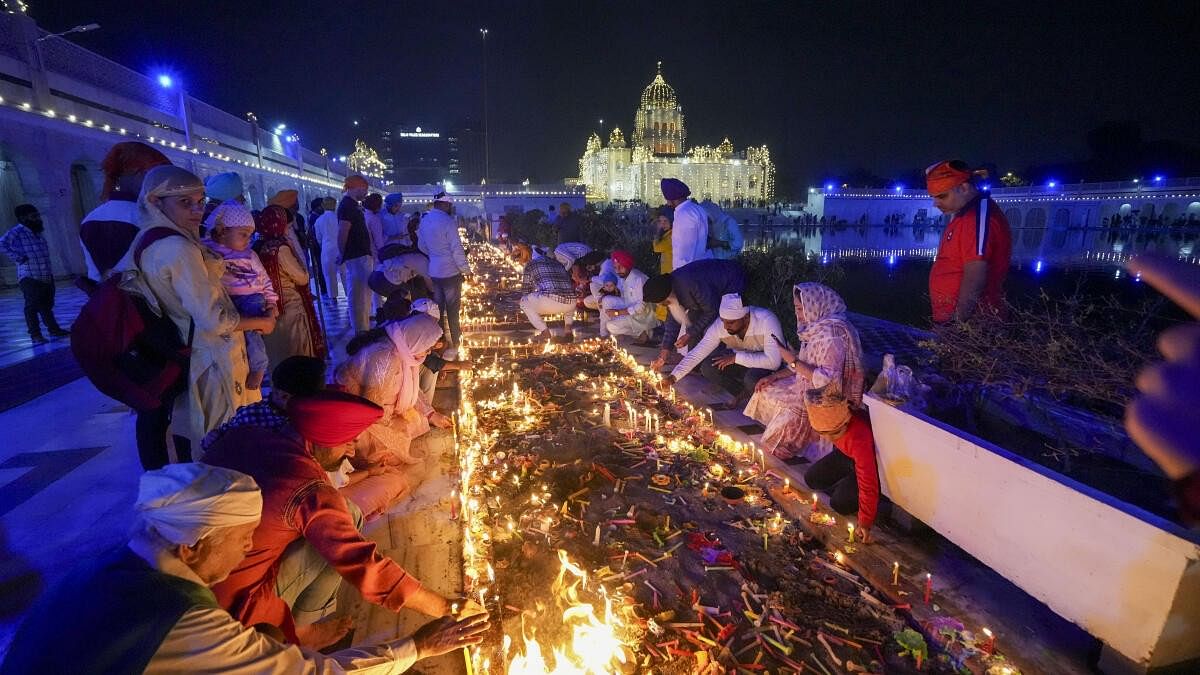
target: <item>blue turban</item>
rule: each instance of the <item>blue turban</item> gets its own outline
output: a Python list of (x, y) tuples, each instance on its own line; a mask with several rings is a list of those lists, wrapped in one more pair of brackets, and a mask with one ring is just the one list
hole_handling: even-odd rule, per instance
[(665, 199), (670, 200), (674, 200), (683, 199), (691, 195), (690, 190), (686, 184), (675, 178), (663, 178), (660, 183), (662, 193)]
[(232, 200), (244, 194), (244, 188), (242, 180), (237, 172), (227, 172), (210, 176), (205, 182), (205, 189), (207, 198), (223, 201)]
[(386, 196), (384, 200), (384, 204), (389, 207), (403, 203), (403, 193), (391, 193)]

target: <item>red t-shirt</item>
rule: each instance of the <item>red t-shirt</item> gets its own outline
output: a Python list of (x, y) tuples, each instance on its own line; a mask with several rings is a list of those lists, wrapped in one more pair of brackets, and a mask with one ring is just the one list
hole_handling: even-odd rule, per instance
[(953, 217), (943, 233), (935, 261), (930, 273), (929, 286), (934, 322), (945, 322), (953, 319), (966, 263), (979, 260), (987, 261), (987, 280), (976, 310), (1003, 311), (1003, 284), (1009, 268), (1012, 247), (1010, 227), (1000, 207), (988, 197), (980, 195)]

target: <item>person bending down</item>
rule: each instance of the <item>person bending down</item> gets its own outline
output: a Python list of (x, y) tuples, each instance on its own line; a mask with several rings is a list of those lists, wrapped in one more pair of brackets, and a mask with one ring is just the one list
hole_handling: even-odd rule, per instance
[(857, 512), (859, 532), (863, 542), (867, 541), (876, 518), (880, 491), (875, 447), (872, 429), (867, 412), (863, 409), (851, 409), (848, 400), (830, 386), (806, 391), (806, 405), (809, 420), (814, 431), (832, 442), (837, 451), (830, 453), (813, 464), (804, 475), (805, 483), (812, 489), (829, 494), (832, 508), (843, 516)]
[(573, 316), (576, 306), (576, 291), (566, 270), (555, 259), (543, 257), (534, 258), (529, 244), (518, 244), (514, 249), (513, 258), (523, 265), (523, 289), (526, 293), (520, 300), (520, 306), (537, 332), (533, 339), (549, 340), (553, 337), (543, 317), (558, 314), (563, 315), (565, 341), (573, 338)]

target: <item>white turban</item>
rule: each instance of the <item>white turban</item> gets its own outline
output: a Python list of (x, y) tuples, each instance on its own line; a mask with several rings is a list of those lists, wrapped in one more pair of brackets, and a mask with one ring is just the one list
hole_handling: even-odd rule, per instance
[(217, 529), (259, 522), (262, 509), (262, 496), (259, 487), (251, 477), (233, 470), (199, 463), (170, 464), (161, 469), (144, 473), (140, 480), (138, 497), (135, 507), (142, 520), (168, 541), (174, 544), (191, 546)]
[(419, 312), (427, 315), (437, 321), (440, 321), (441, 315), (439, 306), (432, 300), (428, 298), (420, 298), (412, 302), (411, 308), (413, 312)]
[(737, 320), (743, 318), (748, 314), (748, 310), (744, 307), (740, 295), (735, 293), (722, 295), (719, 311), (720, 318), (724, 320)]

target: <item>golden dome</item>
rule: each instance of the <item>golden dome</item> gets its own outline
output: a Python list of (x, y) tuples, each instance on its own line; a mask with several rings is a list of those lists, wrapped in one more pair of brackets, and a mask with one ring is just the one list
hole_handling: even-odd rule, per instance
[(717, 148), (718, 152), (724, 155), (729, 155), (733, 153), (734, 149), (732, 144), (728, 137), (725, 137), (723, 141)]
[(677, 99), (674, 89), (666, 83), (661, 73), (661, 61), (657, 63), (658, 71), (654, 79), (644, 90), (641, 97), (641, 107), (645, 109), (649, 108), (672, 109), (677, 108)]
[(609, 147), (620, 148), (626, 147), (626, 142), (622, 132), (619, 127), (615, 127), (610, 134), (608, 145)]
[(601, 139), (597, 133), (593, 132), (588, 139), (585, 152), (586, 154), (590, 154), (601, 149)]

